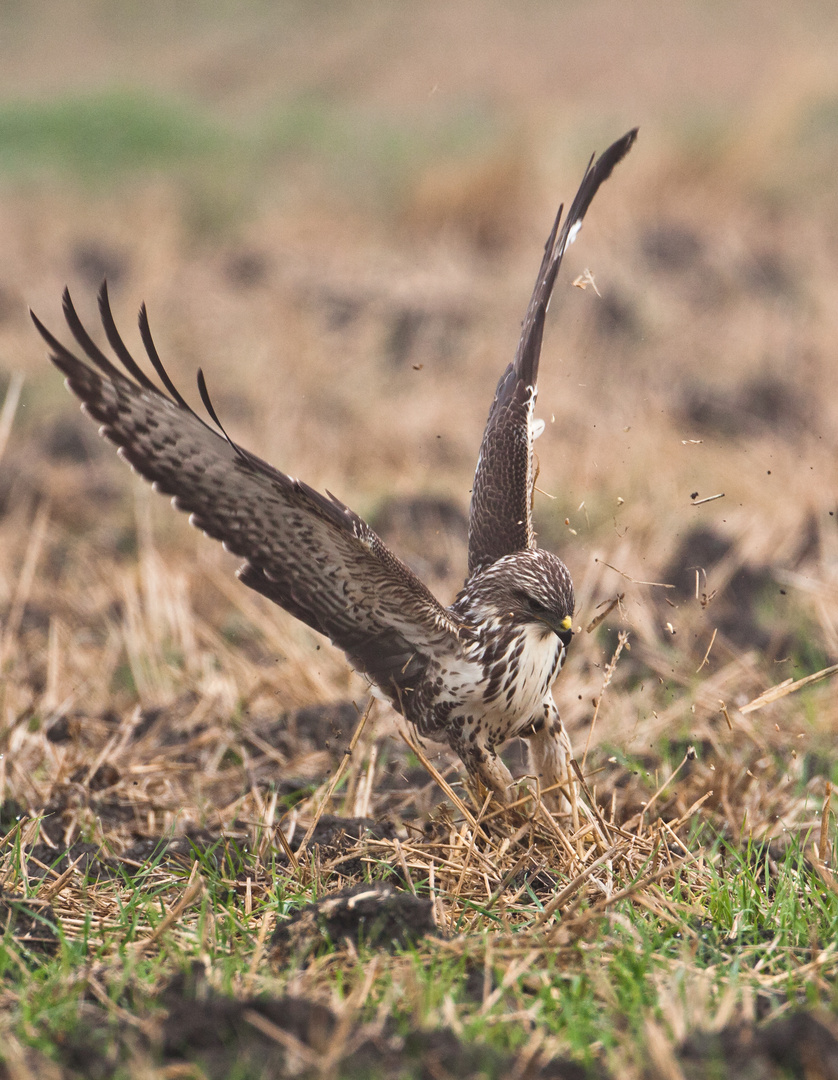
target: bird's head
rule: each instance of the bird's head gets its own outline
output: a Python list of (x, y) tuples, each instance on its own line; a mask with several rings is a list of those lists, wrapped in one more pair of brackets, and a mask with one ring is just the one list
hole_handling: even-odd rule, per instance
[(487, 620), (508, 625), (534, 625), (556, 635), (567, 649), (572, 637), (572, 618), (574, 607), (574, 592), (569, 572), (561, 559), (549, 552), (538, 549), (529, 549), (505, 556), (470, 578), (452, 607), (464, 618), (478, 621)]

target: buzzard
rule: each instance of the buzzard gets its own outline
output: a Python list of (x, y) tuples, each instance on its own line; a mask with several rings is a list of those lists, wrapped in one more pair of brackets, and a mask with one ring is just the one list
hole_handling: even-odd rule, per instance
[(152, 338), (144, 304), (139, 311), (141, 342), (164, 391), (131, 356), (115, 326), (105, 283), (97, 297), (105, 335), (122, 370), (96, 345), (80, 321), (67, 290), (63, 297), (64, 318), (85, 359), (79, 359), (31, 315), (66, 383), (124, 459), (190, 517), (190, 522), (243, 559), (238, 578), (331, 640), (372, 683), (376, 695), (388, 701), (425, 737), (449, 743), (471, 774), (503, 803), (510, 801), (512, 777), (496, 751), (507, 740), (518, 735), (529, 740), (532, 773), (559, 805), (558, 786), (564, 779), (569, 744), (550, 690), (571, 644), (574, 595), (569, 572), (558, 556), (537, 548), (532, 524), (534, 419), (538, 367), (545, 317), (560, 264), (597, 190), (636, 140), (635, 128), (590, 163), (564, 221), (561, 206), (549, 236), (515, 356), (498, 383), (478, 457), (470, 507), (467, 581), (451, 606), (445, 607), (359, 516), (330, 493), (324, 494), (276, 469), (230, 439), (218, 419), (199, 368), (197, 385), (211, 425), (187, 405), (165, 370)]

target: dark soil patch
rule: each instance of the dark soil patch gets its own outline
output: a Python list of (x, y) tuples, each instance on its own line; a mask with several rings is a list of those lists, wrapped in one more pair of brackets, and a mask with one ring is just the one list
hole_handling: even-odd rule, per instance
[(138, 871), (152, 864), (174, 859), (180, 863), (189, 865), (196, 860), (208, 861), (217, 869), (222, 868), (234, 877), (241, 871), (247, 858), (247, 846), (245, 842), (205, 829), (194, 829), (179, 837), (163, 836), (139, 838), (119, 855), (111, 855), (101, 845), (76, 841), (68, 847), (61, 844), (37, 843), (24, 852), (28, 877), (33, 880), (53, 880), (75, 862), (79, 876), (89, 881), (135, 876)]
[[(591, 1080), (607, 1075), (599, 1070), (589, 1070), (561, 1058), (540, 1065), (536, 1062), (525, 1063), (479, 1042), (464, 1043), (450, 1029), (404, 1031), (393, 1019), (382, 1026), (357, 1027), (342, 1033), (336, 1015), (323, 1004), (300, 998), (234, 1000), (205, 993), (202, 970), (196, 968), (174, 981), (162, 996), (169, 1013), (163, 1023), (160, 1049), (167, 1065), (178, 1059), (200, 1063), (210, 1080), (232, 1075), (232, 1070), (258, 1066), (265, 1070), (257, 1075), (318, 1075), (328, 1055), (333, 1059), (336, 1077), (419, 1078), (455, 1077), (500, 1078), (513, 1075), (532, 1080)], [(342, 1034), (342, 1043), (334, 1041)]]
[(167, 1063), (182, 1060), (199, 1063), (208, 1078), (225, 1078), (246, 1068), (255, 1071), (254, 1075), (288, 1075), (289, 1067), (302, 1061), (310, 1066), (327, 1053), (337, 1022), (335, 1015), (320, 1003), (292, 997), (240, 1001), (214, 996), (202, 999), (184, 991), (179, 980), (165, 994), (163, 1000), (169, 1011), (162, 1027), (160, 1050)]
[(640, 337), (641, 333), (640, 319), (635, 301), (628, 294), (612, 289), (604, 290), (600, 301), (593, 310), (596, 329), (603, 337), (612, 339), (622, 337), (632, 340)]
[(119, 862), (108, 856), (98, 844), (83, 843), (79, 841), (72, 844), (68, 847), (54, 847), (46, 843), (38, 843), (26, 852), (27, 875), (30, 879), (50, 882), (66, 871), (71, 864), (75, 863), (79, 876), (89, 881), (119, 877)]
[[(396, 838), (396, 826), (389, 820), (377, 821), (364, 817), (346, 818), (333, 815), (323, 815), (318, 822), (307, 847), (316, 853), (318, 863), (327, 873), (336, 870), (343, 878), (362, 879), (369, 874), (363, 859), (367, 853), (362, 841), (366, 839), (382, 840)], [(278, 852), (278, 861), (283, 861), (283, 853)]]
[(396, 826), (390, 821), (379, 821), (364, 817), (345, 817), (323, 814), (318, 822), (309, 841), (309, 846), (319, 845), (324, 855), (341, 854), (354, 843), (366, 837), (376, 839), (393, 839), (396, 835)]
[(811, 1078), (819, 1080), (838, 1080), (838, 1019), (834, 1015), (801, 1011), (773, 1022), (761, 1028), (751, 1024), (732, 1025), (717, 1033), (704, 1033), (690, 1037), (682, 1046), (678, 1054), (679, 1064), (687, 1080), (697, 1080), (711, 1075), (720, 1079), (746, 1077), (750, 1080), (772, 1080), (789, 1076)]
[(347, 701), (333, 704), (315, 705), (301, 709), (291, 714), (285, 722), (288, 734), (296, 739), (304, 740), (317, 748), (331, 748), (334, 743), (338, 743), (337, 752), (342, 752), (344, 742), (348, 744), (360, 718), (355, 702)]
[[(83, 1005), (77, 1025), (55, 1037), (58, 1066), (32, 1051), (27, 1054), (31, 1074), (70, 1080), (82, 1075), (90, 1078), (109, 1077), (120, 1064), (156, 1075), (161, 1065), (166, 1075), (192, 1075), (189, 1066), (197, 1066), (208, 1080), (222, 1080), (234, 1076), (314, 1078), (323, 1075), (323, 1066), (331, 1060), (329, 1074), (339, 1080), (368, 1076), (386, 1080), (452, 1077), (491, 1080), (515, 1076), (525, 1080), (599, 1080), (608, 1074), (560, 1058), (543, 1063), (506, 1054), (480, 1042), (465, 1043), (448, 1028), (429, 1031), (409, 1029), (392, 1021), (343, 1030), (335, 1013), (321, 1003), (292, 996), (238, 1000), (219, 996), (206, 988), (202, 970), (196, 967), (174, 980), (154, 1005), (166, 1011), (153, 1034), (114, 1020), (95, 1006)], [(0, 1080), (10, 1075), (0, 1062)]]
[(222, 869), (233, 878), (243, 871), (248, 855), (248, 847), (246, 841), (204, 828), (190, 830), (178, 837), (141, 837), (121, 854), (119, 861), (123, 866), (127, 863), (144, 864), (172, 859), (187, 865), (197, 860), (210, 865), (216, 870)]
[(25, 898), (0, 890), (0, 931), (3, 937), (10, 935), (16, 945), (44, 954), (52, 954), (57, 950), (59, 940), (56, 930), (57, 920), (50, 905), (35, 898)]
[(687, 224), (674, 221), (665, 221), (647, 227), (640, 237), (640, 247), (651, 267), (667, 274), (680, 273), (693, 273), (698, 265), (703, 269), (704, 255), (704, 242), (702, 236)]
[(85, 464), (100, 455), (100, 446), (95, 434), (89, 431), (90, 425), (85, 423), (76, 413), (71, 415), (63, 415), (55, 419), (43, 434), (43, 448), (48, 457), (53, 461)]
[(356, 705), (352, 700), (305, 707), (269, 720), (254, 720), (253, 727), (261, 739), (289, 757), (306, 750), (330, 750), (334, 759), (339, 758), (348, 746), (360, 718)]
[(71, 783), (85, 783), (90, 791), (100, 791), (116, 785), (122, 777), (119, 771), (112, 763), (105, 762), (101, 765), (88, 777), (88, 769), (82, 766), (71, 775)]
[(411, 497), (397, 496), (388, 498), (381, 503), (371, 518), (371, 525), (387, 543), (420, 575), (444, 581), (465, 571), (468, 519), (462, 507), (455, 500), (429, 495)]
[(449, 1028), (427, 1032), (415, 1030), (401, 1037), (389, 1032), (382, 1036), (369, 1038), (352, 1054), (343, 1060), (339, 1075), (343, 1077), (372, 1076), (387, 1078), (413, 1077), (431, 1080), (438, 1077), (479, 1078), (499, 1078), (518, 1076), (525, 1080), (592, 1080), (606, 1075), (596, 1070), (590, 1071), (566, 1059), (555, 1059), (540, 1066), (533, 1062), (525, 1063), (481, 1043), (461, 1041)]
[(712, 529), (700, 526), (691, 530), (684, 538), (670, 562), (662, 571), (661, 580), (675, 585), (669, 598), (685, 603), (696, 597), (696, 571), (699, 571), (699, 594), (710, 588), (706, 603), (714, 625), (730, 642), (743, 649), (756, 648), (773, 657), (787, 651), (789, 643), (788, 635), (778, 635), (773, 627), (771, 633), (761, 622), (759, 614), (760, 605), (771, 590), (777, 591), (778, 587), (770, 566), (738, 565), (720, 592), (712, 596), (714, 572), (732, 553), (731, 542)]
[[(392, 1020), (343, 1030), (335, 1013), (319, 1002), (297, 997), (233, 999), (217, 995), (206, 986), (202, 970), (198, 965), (174, 979), (154, 1004), (159, 1020), (143, 1030), (114, 1019), (92, 1004), (83, 1003), (76, 1025), (55, 1037), (57, 1065), (30, 1051), (26, 1056), (32, 1074), (71, 1080), (79, 1076), (95, 1078), (113, 1076), (115, 1067), (132, 1064), (151, 1073), (162, 1066), (166, 1075), (188, 1075), (179, 1071), (197, 1065), (208, 1080), (226, 1080), (228, 1076), (316, 1077), (331, 1058), (330, 1074), (339, 1080), (373, 1076), (381, 1080), (450, 1077), (496, 1080), (513, 1076), (528, 1080), (606, 1080), (613, 1075), (597, 1064), (587, 1067), (563, 1058), (541, 1061), (506, 1054), (480, 1042), (464, 1042), (447, 1027), (429, 1031), (403, 1026)], [(786, 1077), (838, 1080), (838, 1019), (832, 1014), (801, 1011), (764, 1026), (744, 1023), (690, 1037), (674, 1052), (679, 1074), (689, 1080), (704, 1080), (708, 1075), (722, 1080), (781, 1080)], [(648, 1065), (643, 1075), (652, 1080), (674, 1075), (665, 1065)], [(12, 1075), (0, 1062), (0, 1080)]]
[(70, 255), (72, 271), (76, 274), (92, 288), (98, 288), (105, 279), (112, 287), (122, 281), (129, 269), (129, 259), (125, 252), (103, 243), (94, 237), (77, 243), (71, 248)]
[(272, 941), (281, 960), (293, 956), (300, 961), (333, 949), (345, 940), (371, 948), (388, 950), (410, 948), (426, 935), (438, 933), (434, 919), (431, 901), (406, 892), (397, 891), (388, 885), (364, 884), (343, 890), (301, 910), (275, 930)]
[(817, 401), (802, 390), (799, 384), (784, 376), (765, 371), (744, 382), (740, 387), (730, 390), (697, 384), (686, 387), (676, 411), (679, 417), (699, 433), (720, 435), (727, 438), (752, 437), (767, 433), (793, 440), (815, 427), (820, 413)]
[(18, 822), (22, 818), (27, 816), (25, 808), (15, 799), (8, 799), (0, 802), (0, 831), (4, 834), (8, 833)]

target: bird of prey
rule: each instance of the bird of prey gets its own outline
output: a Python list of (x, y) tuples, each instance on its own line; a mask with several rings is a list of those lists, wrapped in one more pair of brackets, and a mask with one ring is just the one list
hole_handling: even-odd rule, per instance
[(238, 578), (332, 641), (422, 737), (449, 743), (473, 777), (505, 804), (512, 800), (512, 778), (496, 750), (515, 735), (529, 739), (531, 771), (542, 789), (557, 792), (564, 780), (569, 745), (551, 690), (571, 642), (574, 595), (569, 571), (557, 556), (537, 547), (532, 522), (534, 478), (533, 440), (539, 429), (533, 415), (545, 316), (560, 264), (597, 190), (634, 143), (635, 128), (590, 163), (564, 221), (561, 207), (550, 232), (514, 360), (502, 374), (488, 417), (474, 477), (469, 519), (468, 578), (452, 605), (445, 607), (359, 516), (330, 493), (324, 494), (276, 469), (229, 439), (218, 419), (199, 368), (198, 389), (212, 425), (198, 416), (187, 404), (164, 369), (151, 335), (145, 305), (140, 308), (139, 325), (143, 345), (163, 391), (132, 357), (117, 330), (104, 283), (98, 298), (103, 329), (121, 369), (99, 349), (83, 326), (65, 289), (63, 315), (85, 359), (79, 359), (31, 315), (67, 385), (126, 462), (190, 516), (190, 522), (243, 559)]

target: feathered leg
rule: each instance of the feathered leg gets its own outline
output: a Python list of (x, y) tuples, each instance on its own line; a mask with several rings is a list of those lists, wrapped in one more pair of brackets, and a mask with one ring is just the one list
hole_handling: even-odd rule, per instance
[(451, 743), (452, 747), (464, 763), (471, 777), (479, 782), (486, 789), (492, 792), (501, 805), (508, 805), (514, 798), (513, 777), (506, 766), (494, 750), (478, 742), (462, 742), (456, 740)]
[(568, 766), (572, 752), (569, 739), (554, 703), (550, 713), (536, 733), (528, 737), (530, 765), (531, 772), (538, 780), (541, 790), (551, 789), (544, 798), (545, 805), (555, 812), (566, 812), (570, 808), (567, 798), (555, 785), (562, 783), (566, 786)]

